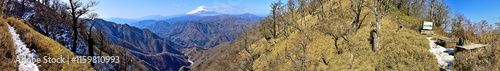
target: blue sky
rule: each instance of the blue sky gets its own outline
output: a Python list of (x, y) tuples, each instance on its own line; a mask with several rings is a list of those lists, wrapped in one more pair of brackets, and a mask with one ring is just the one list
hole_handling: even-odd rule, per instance
[[(224, 13), (241, 13), (264, 14), (268, 14), (270, 9), (269, 5), (273, 2), (277, 2), (279, 0), (97, 0), (100, 2), (95, 12), (99, 13), (101, 18), (112, 18), (116, 17), (123, 18), (137, 18), (152, 15), (161, 15), (166, 16), (171, 15), (184, 14), (191, 11), (196, 9), (201, 6), (205, 6), (209, 8), (214, 8)], [(446, 0), (448, 5), (452, 8), (452, 13), (457, 11), (465, 15), (469, 19), (474, 22), (478, 22), (482, 20), (486, 20), (490, 23), (499, 22), (500, 14), (500, 0)], [(288, 1), (284, 0), (282, 1)]]
[(491, 23), (499, 22), (500, 14), (500, 0), (446, 0), (448, 5), (451, 7), (453, 12), (455, 12), (457, 11), (463, 14), (469, 19), (473, 22), (478, 22), (482, 20), (485, 20)]
[[(124, 18), (129, 18), (129, 19), (142, 17), (152, 15), (161, 15), (166, 16), (171, 15), (184, 14), (191, 11), (196, 9), (200, 6), (205, 6), (211, 8), (215, 8), (222, 11), (222, 13), (242, 13), (263, 14), (267, 14), (270, 9), (269, 6), (272, 2), (276, 2), (278, 0), (99, 0), (99, 5), (95, 7), (96, 11), (95, 12), (99, 13), (101, 18), (113, 18), (117, 17)], [(227, 10), (229, 9), (237, 9), (235, 10)], [(86, 1), (88, 0), (83, 0)]]

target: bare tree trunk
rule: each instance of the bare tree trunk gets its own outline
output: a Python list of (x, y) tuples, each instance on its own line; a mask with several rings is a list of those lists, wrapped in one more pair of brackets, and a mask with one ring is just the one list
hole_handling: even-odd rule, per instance
[(379, 37), (376, 32), (377, 31), (373, 31), (371, 32), (372, 38), (372, 52), (376, 52), (378, 50), (378, 46), (379, 42), (378, 44), (379, 38), (377, 37)]
[(372, 26), (374, 31), (372, 33), (372, 37), (373, 41), (372, 48), (373, 52), (375, 52), (380, 48), (380, 44), (379, 41), (380, 43), (381, 25), (380, 27), (382, 20), (383, 16), (387, 13), (388, 9), (388, 0), (386, 0), (387, 5), (386, 3), (385, 5), (387, 6), (382, 6), (378, 0), (374, 0), (372, 4), (373, 11), (376, 19), (376, 23), (374, 26), (372, 22)]
[(76, 15), (75, 11), (76, 13), (76, 8), (74, 7), (73, 0), (69, 0), (71, 9), (72, 20), (73, 24), (72, 26), (73, 30), (73, 41), (72, 50), (71, 51), (76, 53), (77, 43), (78, 35), (77, 20)]
[[(88, 39), (87, 38), (88, 44), (88, 52), (89, 56), (93, 57), (94, 55), (94, 46), (95, 42), (92, 36), (92, 29), (95, 24), (95, 21), (93, 21), (93, 22), (89, 29), (89, 34), (87, 35)], [(94, 63), (92, 62), (90, 62), (92, 67), (94, 67)]]
[(78, 33), (76, 25), (76, 24), (77, 23), (73, 24), (72, 29), (73, 27), (73, 39), (72, 50), (70, 51), (75, 52), (76, 55), (77, 41), (78, 37)]

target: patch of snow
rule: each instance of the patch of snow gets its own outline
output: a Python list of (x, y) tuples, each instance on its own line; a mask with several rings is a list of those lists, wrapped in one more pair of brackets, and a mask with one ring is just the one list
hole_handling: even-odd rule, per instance
[(454, 49), (448, 49), (441, 46), (437, 45), (435, 40), (431, 40), (432, 37), (427, 37), (427, 38), (429, 41), (430, 47), (429, 51), (435, 55), (436, 57), (440, 68), (446, 69), (448, 71), (453, 67), (450, 65), (454, 59), (454, 56), (448, 54), (452, 52), (453, 52)]
[[(32, 59), (37, 58), (37, 56), (34, 52), (36, 52), (37, 51), (30, 52), (29, 48), (26, 47), (26, 46), (19, 37), (19, 34), (16, 34), (16, 30), (15, 32), (14, 27), (12, 27), (9, 25), (8, 24), (9, 30), (9, 31), (12, 35), (13, 41), (14, 39), (15, 44), (14, 44), (16, 48), (16, 54), (18, 58)], [(38, 67), (34, 62), (28, 61), (21, 61), (17, 62), (19, 63), (19, 70), (22, 71), (39, 71)]]
[(187, 13), (186, 14), (186, 15), (190, 14), (194, 14), (199, 12), (200, 11), (204, 11), (206, 9), (203, 9), (207, 6), (198, 6), (200, 7), (196, 7), (198, 8), (194, 10)]
[(206, 16), (210, 16), (221, 15), (215, 11), (218, 10), (223, 9), (223, 6), (217, 6), (209, 7), (203, 6), (199, 6), (198, 8), (194, 10), (187, 13), (185, 14), (187, 15), (191, 15)]
[(31, 19), (32, 18), (30, 17), (36, 13), (29, 12), (25, 12), (21, 18), (23, 18), (25, 20)]

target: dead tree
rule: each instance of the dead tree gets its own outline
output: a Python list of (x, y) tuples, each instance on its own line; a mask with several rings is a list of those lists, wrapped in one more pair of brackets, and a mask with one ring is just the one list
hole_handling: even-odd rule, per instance
[(370, 0), (372, 1), (371, 8), (372, 6), (372, 10), (375, 16), (376, 20), (375, 24), (372, 23), (373, 31), (371, 32), (372, 38), (372, 52), (376, 52), (380, 47), (380, 35), (381, 31), (380, 28), (382, 21), (382, 19), (387, 12), (389, 8), (388, 3), (389, 0), (385, 0), (386, 2), (385, 1), (385, 5), (384, 7), (384, 3), (378, 0)]
[[(94, 46), (95, 42), (93, 37), (92, 34), (93, 36), (92, 32), (93, 34), (92, 30), (96, 22), (95, 19), (96, 17), (97, 19), (98, 15), (97, 13), (91, 13), (88, 15), (89, 19), (89, 20), (93, 20), (91, 26), (89, 28), (89, 32), (87, 32), (88, 51), (89, 56), (94, 56)], [(94, 63), (93, 62), (89, 62), (92, 64), (90, 65), (94, 67)]]
[(71, 14), (70, 13), (72, 24), (71, 26), (73, 30), (73, 39), (72, 52), (76, 52), (78, 36), (78, 32), (80, 25), (85, 23), (85, 20), (79, 20), (79, 19), (81, 16), (91, 12), (92, 11), (90, 8), (95, 6), (99, 3), (97, 2), (92, 0), (85, 5), (84, 4), (82, 1), (78, 0), (69, 0), (70, 6), (70, 10), (69, 10)]

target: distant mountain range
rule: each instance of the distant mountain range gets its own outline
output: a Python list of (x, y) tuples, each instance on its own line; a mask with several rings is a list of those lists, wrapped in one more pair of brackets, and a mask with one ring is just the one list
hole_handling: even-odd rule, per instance
[(131, 19), (123, 18), (104, 18), (104, 20), (109, 21), (110, 21), (120, 24), (129, 24), (134, 23), (145, 20), (163, 20), (175, 17), (185, 16), (182, 14), (180, 14), (178, 15), (165, 16), (159, 15), (151, 15), (138, 18)]
[[(165, 20), (172, 19), (178, 17), (182, 17), (186, 18), (197, 17), (211, 16), (222, 15), (242, 15), (240, 14), (229, 14), (219, 13), (215, 11), (203, 9), (197, 9), (192, 11), (191, 11), (185, 14), (181, 14), (165, 16), (159, 15), (151, 15), (138, 18), (131, 19), (125, 18), (104, 18), (104, 20), (109, 21), (115, 22), (119, 24), (128, 24), (132, 26), (136, 26), (132, 24), (136, 24), (142, 22), (154, 20), (160, 21), (158, 20)], [(266, 15), (268, 14), (254, 14), (250, 15), (250, 13), (244, 13), (243, 15), (247, 14), (246, 16), (264, 17), (268, 16)], [(186, 19), (179, 19), (180, 21), (184, 21)], [(256, 19), (258, 19), (257, 17)], [(140, 26), (139, 28), (141, 28)]]
[[(127, 48), (130, 53), (139, 59), (139, 61), (151, 70), (157, 70), (161, 71), (168, 70), (177, 70), (182, 66), (189, 66), (188, 57), (180, 52), (187, 47), (195, 47), (204, 49), (213, 47), (226, 42), (231, 41), (237, 38), (239, 34), (245, 27), (249, 27), (257, 23), (261, 17), (256, 15), (247, 13), (243, 14), (235, 15), (221, 14), (214, 11), (204, 10), (194, 11), (189, 13), (170, 16), (164, 16), (156, 15), (143, 17), (135, 19), (111, 18), (104, 20), (102, 19), (92, 20), (97, 22), (96, 23), (95, 27), (105, 30), (108, 36), (114, 43)], [(128, 24), (118, 24), (113, 22), (123, 22)]]
[(96, 21), (95, 27), (107, 32), (104, 34), (114, 43), (127, 48), (130, 53), (139, 59), (138, 61), (142, 63), (151, 70), (161, 71), (170, 70), (178, 70), (180, 67), (189, 65), (188, 61), (188, 57), (176, 49), (178, 49), (182, 47), (166, 39), (160, 37), (154, 33), (146, 29), (141, 29), (125, 24), (117, 24), (113, 22), (105, 21), (101, 19), (90, 21), (91, 22)]
[(227, 15), (205, 16), (198, 16), (188, 15), (154, 22), (150, 21), (145, 21), (133, 24), (136, 26), (141, 27), (144, 29), (148, 29), (159, 35), (159, 36), (173, 41), (184, 47), (195, 47), (208, 48), (213, 47), (222, 43), (233, 40), (237, 37), (238, 33), (246, 27), (252, 26), (253, 24), (258, 23), (260, 17), (252, 14), (243, 14), (239, 15)]

